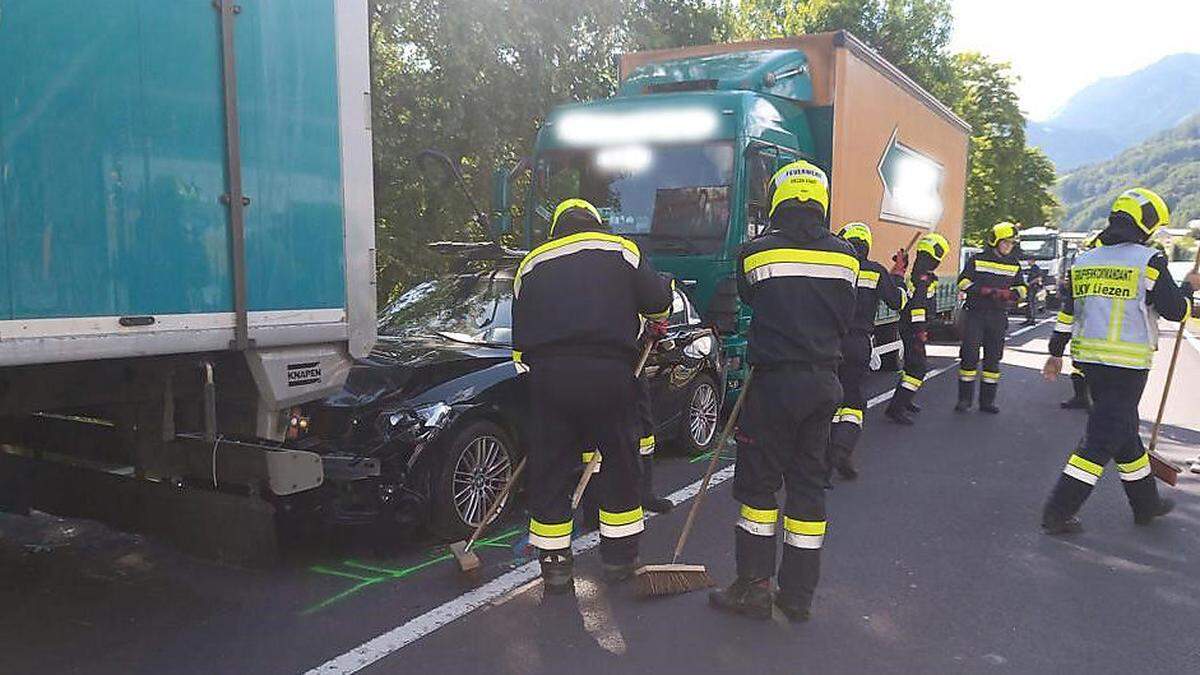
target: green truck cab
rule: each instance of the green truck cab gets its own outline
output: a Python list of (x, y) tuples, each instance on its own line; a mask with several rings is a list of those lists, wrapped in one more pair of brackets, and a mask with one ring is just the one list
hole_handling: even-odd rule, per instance
[[(876, 233), (875, 259), (910, 244), (921, 233), (935, 228), (953, 242), (949, 274), (956, 272), (968, 127), (910, 80), (845, 32), (737, 45), (723, 45), (623, 56), (621, 85), (613, 98), (561, 106), (551, 111), (537, 138), (530, 166), (534, 175), (524, 204), (523, 243), (530, 248), (545, 239), (553, 206), (568, 197), (583, 197), (597, 206), (615, 232), (634, 240), (660, 270), (675, 275), (706, 318), (723, 333), (729, 389), (736, 390), (742, 378), (749, 310), (737, 300), (736, 271), (738, 247), (766, 229), (770, 178), (782, 165), (805, 158), (831, 174), (831, 226), (837, 228), (852, 219), (868, 222)], [(880, 309), (877, 352), (897, 351), (896, 315)], [(950, 282), (944, 311), (949, 314), (956, 299)], [(496, 211), (507, 213), (502, 189)]]

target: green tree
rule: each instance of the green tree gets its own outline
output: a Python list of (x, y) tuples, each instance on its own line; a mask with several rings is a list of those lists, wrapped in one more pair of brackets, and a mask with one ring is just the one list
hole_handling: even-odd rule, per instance
[(1030, 226), (1040, 225), (1052, 219), (1058, 207), (1051, 190), (1056, 177), (1052, 163), (1041, 151), (1026, 145), (1024, 121), (1014, 89), (1016, 82), (1007, 64), (994, 62), (976, 52), (955, 55), (950, 64), (951, 79), (943, 85), (950, 107), (972, 126), (972, 135), (964, 230), (964, 236), (973, 243), (982, 240), (985, 232), (995, 223), (1007, 220)]
[(490, 166), (512, 165), (531, 148), (537, 129), (549, 108), (566, 101), (599, 98), (612, 94), (616, 84), (615, 54), (628, 50), (708, 43), (723, 37), (727, 22), (721, 7), (702, 0), (592, 0), (582, 3), (569, 0), (375, 0), (372, 5), (371, 27), (377, 239), (381, 301), (394, 290), (446, 268), (446, 262), (426, 253), (428, 241), (451, 238), (480, 238), (484, 235), (459, 189), (424, 176), (414, 159), (423, 148), (440, 148), (460, 164), (475, 201), (485, 210), (490, 196)]

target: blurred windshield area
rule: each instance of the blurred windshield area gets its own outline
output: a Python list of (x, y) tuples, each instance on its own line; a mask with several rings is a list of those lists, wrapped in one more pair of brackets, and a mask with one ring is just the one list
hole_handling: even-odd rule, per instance
[(511, 318), (513, 269), (505, 268), (469, 274), (448, 275), (429, 280), (410, 289), (380, 311), (378, 333), (383, 336), (408, 338), (437, 336), (458, 342), (499, 346), (511, 345)]
[(1052, 260), (1057, 258), (1057, 240), (1053, 239), (1031, 238), (1023, 238), (1019, 241), (1020, 253), (1020, 259), (1043, 260)]
[(721, 248), (729, 227), (731, 189), (734, 167), (733, 143), (725, 141), (690, 145), (605, 147), (549, 151), (538, 160), (538, 198), (550, 212), (560, 200), (580, 196), (596, 206), (608, 221), (613, 231), (631, 237), (650, 252), (693, 254), (718, 252)]

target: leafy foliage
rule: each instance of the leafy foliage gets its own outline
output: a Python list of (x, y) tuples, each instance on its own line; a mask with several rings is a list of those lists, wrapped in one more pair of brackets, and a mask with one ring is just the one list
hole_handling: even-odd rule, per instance
[(1112, 202), (1122, 190), (1137, 186), (1153, 189), (1165, 199), (1171, 210), (1171, 222), (1173, 227), (1182, 227), (1192, 220), (1200, 219), (1200, 114), (1195, 114), (1175, 127), (1123, 152), (1112, 160), (1083, 168), (1064, 178), (1058, 189), (1065, 206), (1064, 229), (1083, 231), (1100, 228), (1105, 224)]

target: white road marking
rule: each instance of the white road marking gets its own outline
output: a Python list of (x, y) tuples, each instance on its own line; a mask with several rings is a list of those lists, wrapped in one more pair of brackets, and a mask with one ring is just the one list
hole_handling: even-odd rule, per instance
[(1188, 343), (1200, 354), (1200, 340), (1189, 331), (1185, 329), (1183, 334)]
[[(346, 675), (357, 672), (484, 606), (499, 604), (515, 595), (536, 585), (540, 574), (539, 563), (535, 560), (518, 567), (421, 615), (416, 617), (369, 641), (308, 671), (308, 675), (325, 674)], [(688, 501), (698, 494), (702, 481), (698, 480), (666, 496), (675, 506)], [(579, 555), (598, 546), (600, 537), (595, 531), (575, 540), (572, 545), (573, 554)], [(711, 478), (709, 490), (731, 479), (735, 472), (732, 464), (715, 472)], [(894, 391), (888, 391), (868, 401), (868, 408), (874, 407), (890, 399)], [(958, 362), (957, 358), (952, 364), (928, 373), (925, 379), (929, 380), (954, 368)], [(1047, 318), (1038, 324), (1015, 331), (1009, 337), (1016, 337), (1052, 320)], [(651, 512), (645, 516), (651, 519), (657, 515)]]

